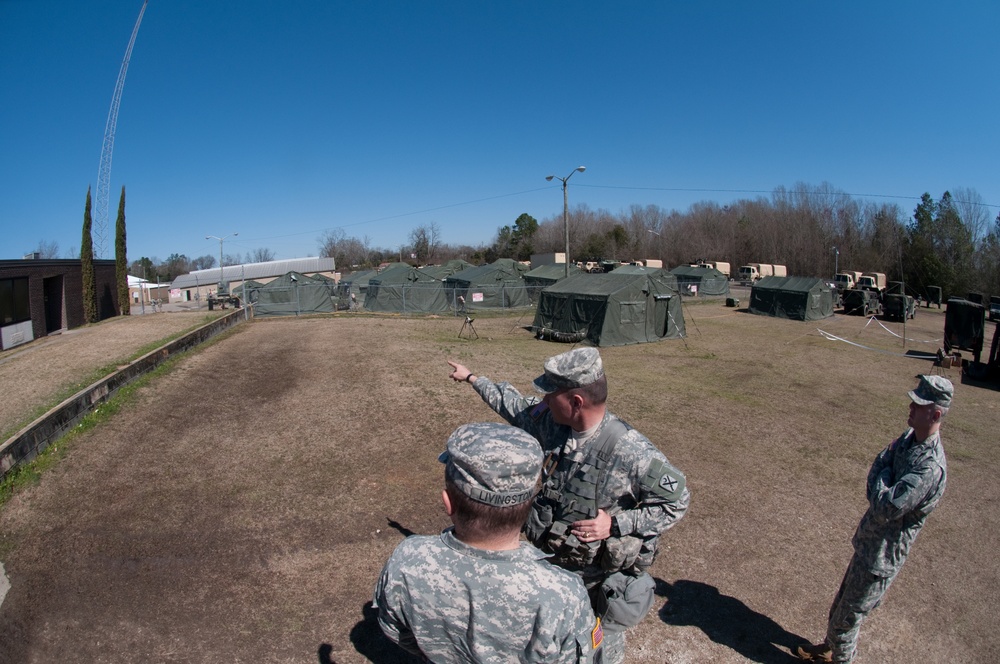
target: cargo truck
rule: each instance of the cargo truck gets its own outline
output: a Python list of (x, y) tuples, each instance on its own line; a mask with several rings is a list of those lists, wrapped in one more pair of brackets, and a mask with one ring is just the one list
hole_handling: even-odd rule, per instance
[(857, 287), (859, 288), (876, 291), (880, 293), (884, 292), (886, 288), (886, 274), (877, 272), (864, 272), (857, 282)]
[(787, 276), (787, 271), (786, 266), (777, 264), (750, 263), (739, 268), (739, 274), (740, 280), (746, 284), (751, 284), (765, 277), (772, 276), (776, 276), (783, 277)]
[(729, 262), (715, 261), (703, 261), (696, 266), (714, 268), (724, 275), (727, 279), (731, 278), (731, 267)]
[(860, 271), (844, 271), (836, 274), (834, 280), (839, 291), (843, 292), (857, 287), (859, 281), (863, 273)]

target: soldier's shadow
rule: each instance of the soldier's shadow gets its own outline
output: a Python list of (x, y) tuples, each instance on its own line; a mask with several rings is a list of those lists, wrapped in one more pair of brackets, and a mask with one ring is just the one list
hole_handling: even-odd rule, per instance
[[(421, 664), (424, 660), (405, 651), (385, 637), (378, 624), (377, 611), (373, 606), (372, 602), (367, 602), (363, 608), (363, 618), (352, 629), (350, 633), (350, 639), (356, 651), (375, 664)], [(319, 646), (317, 653), (319, 664), (335, 664), (333, 647), (329, 644), (324, 643)]]
[(678, 580), (671, 584), (656, 578), (656, 594), (668, 600), (659, 611), (659, 617), (667, 624), (681, 626), (693, 626), (699, 628), (714, 642), (729, 647), (748, 660), (762, 664), (788, 664), (801, 661), (791, 654), (794, 648), (808, 640), (786, 630), (770, 618), (751, 609), (740, 600), (720, 593), (714, 586), (692, 580)]

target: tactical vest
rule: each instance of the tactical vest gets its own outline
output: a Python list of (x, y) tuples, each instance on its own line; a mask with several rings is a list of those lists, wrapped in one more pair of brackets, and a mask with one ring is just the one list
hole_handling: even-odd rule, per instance
[[(538, 548), (553, 555), (555, 564), (585, 567), (598, 564), (607, 571), (616, 571), (634, 564), (644, 542), (638, 538), (628, 536), (591, 542), (582, 542), (570, 532), (570, 525), (576, 521), (595, 518), (599, 510), (598, 499), (599, 489), (604, 485), (614, 457), (614, 452), (618, 439), (630, 430), (629, 426), (614, 416), (610, 416), (599, 433), (586, 446), (586, 450), (564, 454), (562, 449), (552, 451), (545, 463), (546, 477), (525, 528), (526, 537)], [(620, 509), (615, 502), (605, 508), (612, 515)]]

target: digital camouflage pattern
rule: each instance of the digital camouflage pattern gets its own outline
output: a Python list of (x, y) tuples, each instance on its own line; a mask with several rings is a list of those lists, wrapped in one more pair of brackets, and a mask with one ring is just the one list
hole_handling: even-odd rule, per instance
[(940, 375), (919, 375), (918, 387), (908, 393), (911, 399), (919, 405), (928, 405), (933, 403), (943, 408), (949, 408), (953, 397), (954, 387), (950, 380)]
[[(635, 540), (642, 540), (649, 550), (650, 563), (655, 550), (657, 537), (680, 520), (688, 508), (691, 496), (684, 482), (684, 477), (648, 439), (636, 430), (625, 426), (615, 442), (613, 456), (597, 488), (596, 507), (615, 515), (622, 537), (605, 539), (603, 547), (617, 547), (630, 536)], [(509, 423), (529, 433), (540, 442), (545, 458), (543, 473), (543, 494), (535, 501), (534, 514), (537, 518), (545, 507), (544, 495), (547, 490), (561, 491), (573, 472), (587, 465), (587, 447), (600, 436), (604, 427), (621, 421), (608, 413), (591, 438), (579, 449), (568, 449), (572, 431), (569, 426), (557, 424), (538, 397), (523, 397), (513, 386), (506, 382), (496, 384), (480, 375), (473, 386), (487, 404)], [(586, 581), (603, 578), (617, 569), (602, 564), (597, 555), (586, 565), (566, 558), (557, 553), (550, 559), (556, 564), (572, 570), (584, 577)], [(631, 564), (635, 562), (635, 556), (629, 556)], [(638, 548), (627, 543), (627, 549)]]
[(525, 432), (509, 425), (489, 422), (462, 425), (448, 439), (446, 451), (439, 456), (439, 461), (446, 464), (446, 478), (454, 483), (457, 488), (475, 501), (499, 507), (519, 505), (533, 498), (536, 492), (542, 461), (542, 452), (537, 440)]
[(868, 474), (866, 491), (869, 507), (859, 524), (852, 540), (855, 552), (830, 611), (826, 641), (833, 651), (833, 662), (851, 662), (854, 656), (860, 625), (865, 616), (878, 606), (885, 592), (904, 563), (914, 541), (929, 515), (939, 503), (945, 490), (947, 477), (946, 461), (940, 434), (936, 432), (923, 441), (916, 441), (911, 428), (877, 456)]
[(879, 576), (892, 577), (898, 572), (927, 517), (939, 503), (946, 487), (946, 461), (940, 434), (935, 432), (922, 442), (916, 442), (911, 428), (877, 456), (868, 474), (866, 491), (869, 507), (859, 524), (853, 539), (854, 548), (868, 570)]
[(546, 394), (562, 389), (573, 389), (592, 384), (604, 375), (603, 364), (599, 352), (596, 348), (585, 347), (573, 350), (548, 358), (543, 366), (544, 373), (534, 381), (535, 389), (541, 393)]
[(386, 564), (375, 589), (374, 600), (382, 632), (403, 648), (437, 663), (562, 663), (593, 662), (604, 636), (591, 608), (589, 598), (579, 578), (546, 562), (544, 554), (524, 541), (518, 549), (509, 551), (487, 551), (463, 544), (450, 528), (438, 536), (410, 536), (398, 546)]

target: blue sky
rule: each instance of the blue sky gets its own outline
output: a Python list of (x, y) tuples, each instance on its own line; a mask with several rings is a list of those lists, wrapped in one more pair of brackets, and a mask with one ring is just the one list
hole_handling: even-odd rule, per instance
[[(1000, 6), (995, 0), (923, 1), (601, 2), (525, 1), (150, 0), (133, 51), (118, 118), (111, 182), (108, 258), (113, 257), (113, 226), (121, 186), (126, 185), (129, 258), (218, 255), (219, 244), (205, 235), (226, 236), (225, 253), (271, 248), (280, 259), (316, 255), (321, 234), (339, 228), (378, 247), (398, 248), (416, 226), (437, 223), (445, 243), (481, 245), (525, 211), (540, 220), (562, 213), (561, 185), (543, 179), (587, 166), (570, 180), (570, 203), (618, 212), (635, 203), (685, 211), (693, 202), (765, 196), (776, 187), (825, 183), (853, 195), (886, 197), (910, 213), (921, 193), (967, 188), (979, 192), (993, 220), (1000, 211), (1000, 80), (996, 47)], [(0, 258), (18, 258), (44, 241), (58, 243), (62, 257), (79, 248), (86, 187), (96, 188), (104, 129), (116, 79), (142, 0), (0, 0), (0, 229)]]

